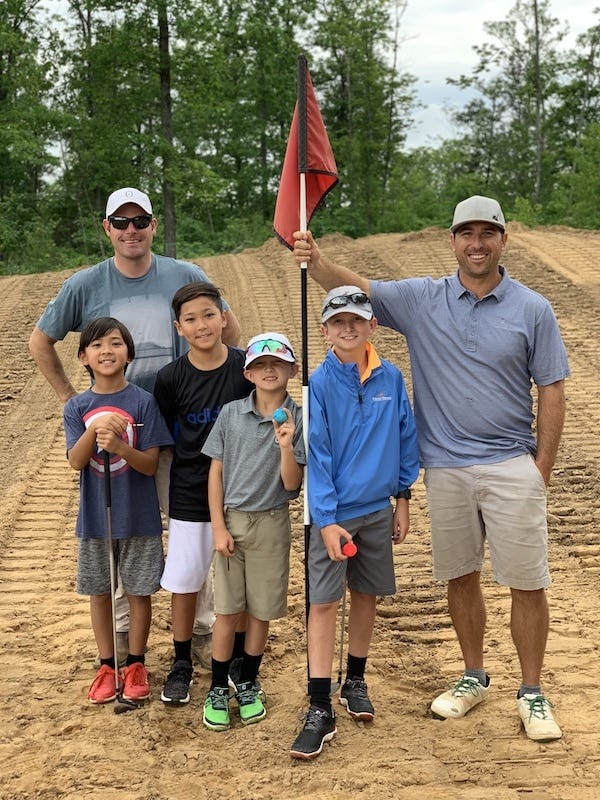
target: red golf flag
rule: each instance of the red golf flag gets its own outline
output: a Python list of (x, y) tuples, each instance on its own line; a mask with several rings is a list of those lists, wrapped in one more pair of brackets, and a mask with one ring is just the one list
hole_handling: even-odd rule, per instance
[(327, 194), (338, 183), (337, 168), (325, 127), (314, 92), (305, 57), (300, 55), (298, 66), (298, 96), (291, 125), (281, 176), (274, 217), (274, 230), (281, 242), (293, 250), (293, 233), (300, 229), (300, 173), (304, 173), (306, 182), (306, 220), (308, 225), (314, 212), (322, 202)]

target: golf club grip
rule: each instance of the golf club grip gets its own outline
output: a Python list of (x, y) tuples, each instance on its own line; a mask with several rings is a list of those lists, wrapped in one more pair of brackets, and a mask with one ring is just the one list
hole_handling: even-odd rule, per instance
[(103, 450), (102, 453), (103, 456), (104, 472), (105, 504), (107, 509), (111, 507), (111, 492), (110, 469), (110, 454), (107, 450)]

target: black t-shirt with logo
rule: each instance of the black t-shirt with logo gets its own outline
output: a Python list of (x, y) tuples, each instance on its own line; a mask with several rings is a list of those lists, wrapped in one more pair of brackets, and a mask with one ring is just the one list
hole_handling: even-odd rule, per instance
[(199, 370), (191, 364), (187, 355), (182, 356), (161, 369), (157, 375), (154, 392), (157, 402), (175, 441), (174, 456), (171, 471), (169, 495), (169, 516), (179, 520), (202, 522), (210, 521), (208, 502), (208, 472), (211, 459), (202, 454), (201, 450), (223, 404), (248, 396), (254, 387), (243, 375), (244, 363), (244, 352), (238, 348), (228, 347), (228, 356), (224, 364), (213, 370)]

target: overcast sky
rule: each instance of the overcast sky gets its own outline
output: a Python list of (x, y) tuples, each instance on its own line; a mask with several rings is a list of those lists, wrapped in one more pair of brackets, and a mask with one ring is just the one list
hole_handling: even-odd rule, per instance
[[(514, 5), (514, 0), (408, 0), (401, 27), (405, 38), (400, 51), (400, 68), (418, 77), (416, 86), (419, 99), (426, 107), (415, 114), (417, 120), (408, 135), (407, 146), (435, 145), (440, 139), (452, 136), (452, 128), (443, 110), (446, 105), (463, 105), (470, 95), (446, 84), (446, 77), (458, 78), (462, 74), (469, 75), (477, 62), (477, 57), (472, 48), (484, 41), (483, 23), (503, 20)], [(552, 15), (568, 25), (570, 30), (569, 45), (574, 45), (576, 36), (600, 21), (599, 14), (594, 15), (594, 9), (600, 7), (600, 0), (552, 0), (550, 6)]]

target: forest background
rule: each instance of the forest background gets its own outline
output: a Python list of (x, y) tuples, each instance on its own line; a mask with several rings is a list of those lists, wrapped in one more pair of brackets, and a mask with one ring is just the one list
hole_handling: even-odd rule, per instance
[(196, 258), (260, 245), (271, 236), (274, 204), (296, 93), (297, 55), (305, 52), (339, 170), (340, 182), (311, 226), (316, 235), (337, 231), (354, 237), (448, 225), (449, 210), (463, 197), (477, 192), (499, 198), (509, 219), (528, 225), (565, 225), (600, 229), (600, 20), (578, 37), (574, 47), (565, 46), (566, 21), (553, 17), (549, 0), (518, 0), (504, 20), (489, 21), (474, 47), (478, 61), (470, 74), (446, 78), (448, 83), (469, 90), (466, 103), (449, 111), (457, 135), (433, 147), (406, 148), (406, 138), (418, 106), (414, 76), (399, 68), (406, 0), (176, 0), (145, 0), (126, 4), (112, 0), (66, 0), (62, 13), (50, 15), (39, 0), (2, 0), (0, 7), (0, 274), (47, 271), (90, 264), (110, 254), (100, 224), (107, 195), (116, 187), (132, 184), (150, 192), (160, 224), (156, 250), (182, 258)]

